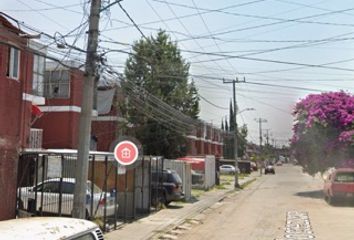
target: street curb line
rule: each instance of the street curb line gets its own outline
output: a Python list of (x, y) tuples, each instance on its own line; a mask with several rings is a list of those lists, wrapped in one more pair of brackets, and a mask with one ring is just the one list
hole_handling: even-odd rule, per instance
[[(214, 202), (209, 205), (200, 207), (195, 211), (185, 216), (181, 219), (176, 221), (176, 222), (169, 225), (161, 229), (156, 230), (147, 236), (146, 240), (149, 240), (156, 236), (156, 235), (164, 233), (167, 233), (171, 231), (175, 228), (182, 224), (188, 219), (190, 219), (200, 214), (218, 202), (219, 202), (223, 201), (226, 197), (233, 193), (235, 193), (235, 189), (232, 189), (227, 191), (219, 197)], [(253, 182), (257, 180), (257, 177), (252, 177), (252, 178), (244, 182), (241, 186), (246, 186)]]

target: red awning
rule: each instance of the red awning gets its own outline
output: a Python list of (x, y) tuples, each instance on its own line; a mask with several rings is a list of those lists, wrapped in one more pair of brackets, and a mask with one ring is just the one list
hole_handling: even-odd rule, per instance
[(31, 112), (32, 110), (32, 115), (36, 117), (38, 117), (42, 116), (43, 113), (38, 106), (34, 105), (32, 105), (32, 109)]

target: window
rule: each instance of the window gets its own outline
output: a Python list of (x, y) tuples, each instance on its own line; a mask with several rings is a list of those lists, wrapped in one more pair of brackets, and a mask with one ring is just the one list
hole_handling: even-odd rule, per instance
[(7, 76), (14, 79), (19, 79), (19, 74), (20, 56), (20, 52), (17, 48), (11, 47), (9, 48), (8, 59), (8, 63)]
[(63, 194), (74, 194), (74, 187), (75, 187), (74, 183), (71, 183), (63, 182), (61, 187), (63, 188), (61, 190)]
[(55, 70), (53, 71), (46, 71), (44, 77), (45, 84), (44, 93), (44, 97), (51, 98), (69, 98), (70, 96), (70, 74), (68, 70)]
[(49, 182), (42, 184), (37, 187), (35, 191), (40, 192), (46, 192), (55, 193), (59, 193), (59, 183), (57, 182)]
[(336, 174), (335, 182), (354, 182), (354, 172), (341, 172)]
[(34, 54), (33, 71), (33, 79), (32, 86), (33, 94), (40, 96), (43, 96), (44, 92), (44, 79), (45, 63), (45, 59), (43, 56), (35, 55)]
[(82, 235), (78, 237), (73, 238), (73, 240), (95, 240), (95, 236), (94, 238), (93, 234), (89, 233)]

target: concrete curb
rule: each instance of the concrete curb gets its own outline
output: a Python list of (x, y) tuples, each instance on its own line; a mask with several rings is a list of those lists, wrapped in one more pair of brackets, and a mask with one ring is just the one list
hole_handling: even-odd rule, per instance
[[(222, 201), (228, 196), (233, 193), (235, 193), (235, 189), (232, 189), (227, 191), (210, 204), (203, 206), (202, 206), (189, 214), (186, 215), (177, 220), (173, 223), (151, 233), (146, 239), (151, 239), (156, 236), (163, 233), (167, 233), (171, 231), (180, 225), (182, 225), (186, 220), (191, 219), (198, 215), (202, 213), (209, 208), (217, 203)], [(257, 180), (257, 176), (253, 177), (251, 177), (243, 183), (241, 185), (241, 189), (242, 191), (243, 187)]]

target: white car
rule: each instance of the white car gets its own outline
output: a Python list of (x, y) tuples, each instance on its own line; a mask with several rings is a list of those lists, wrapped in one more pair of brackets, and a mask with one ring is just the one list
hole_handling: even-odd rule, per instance
[[(29, 187), (24, 187), (19, 189), (19, 209), (23, 209), (31, 212), (35, 211), (53, 214), (60, 214), (70, 216), (72, 213), (74, 197), (75, 178), (54, 178), (43, 181), (37, 184), (37, 186)], [(104, 216), (104, 208), (106, 205), (106, 216), (114, 215), (116, 209), (118, 211), (118, 206), (114, 206), (115, 201), (114, 197), (110, 193), (106, 193), (106, 199), (105, 197), (105, 193), (98, 187), (94, 184), (92, 186), (90, 181), (87, 181), (86, 196), (86, 218), (95, 217), (100, 217)], [(93, 195), (91, 192), (92, 187), (93, 189)], [(61, 199), (60, 196), (60, 191), (61, 193)]]
[[(219, 168), (220, 173), (223, 174), (235, 174), (236, 170), (234, 166), (232, 165), (228, 165), (224, 164), (226, 165), (221, 165)], [(238, 171), (239, 173), (239, 170)]]
[(96, 224), (90, 221), (79, 219), (55, 217), (32, 217), (30, 218), (24, 218), (0, 221), (0, 233), (1, 239), (21, 240), (26, 239), (51, 240), (103, 240), (104, 238), (103, 234)]

